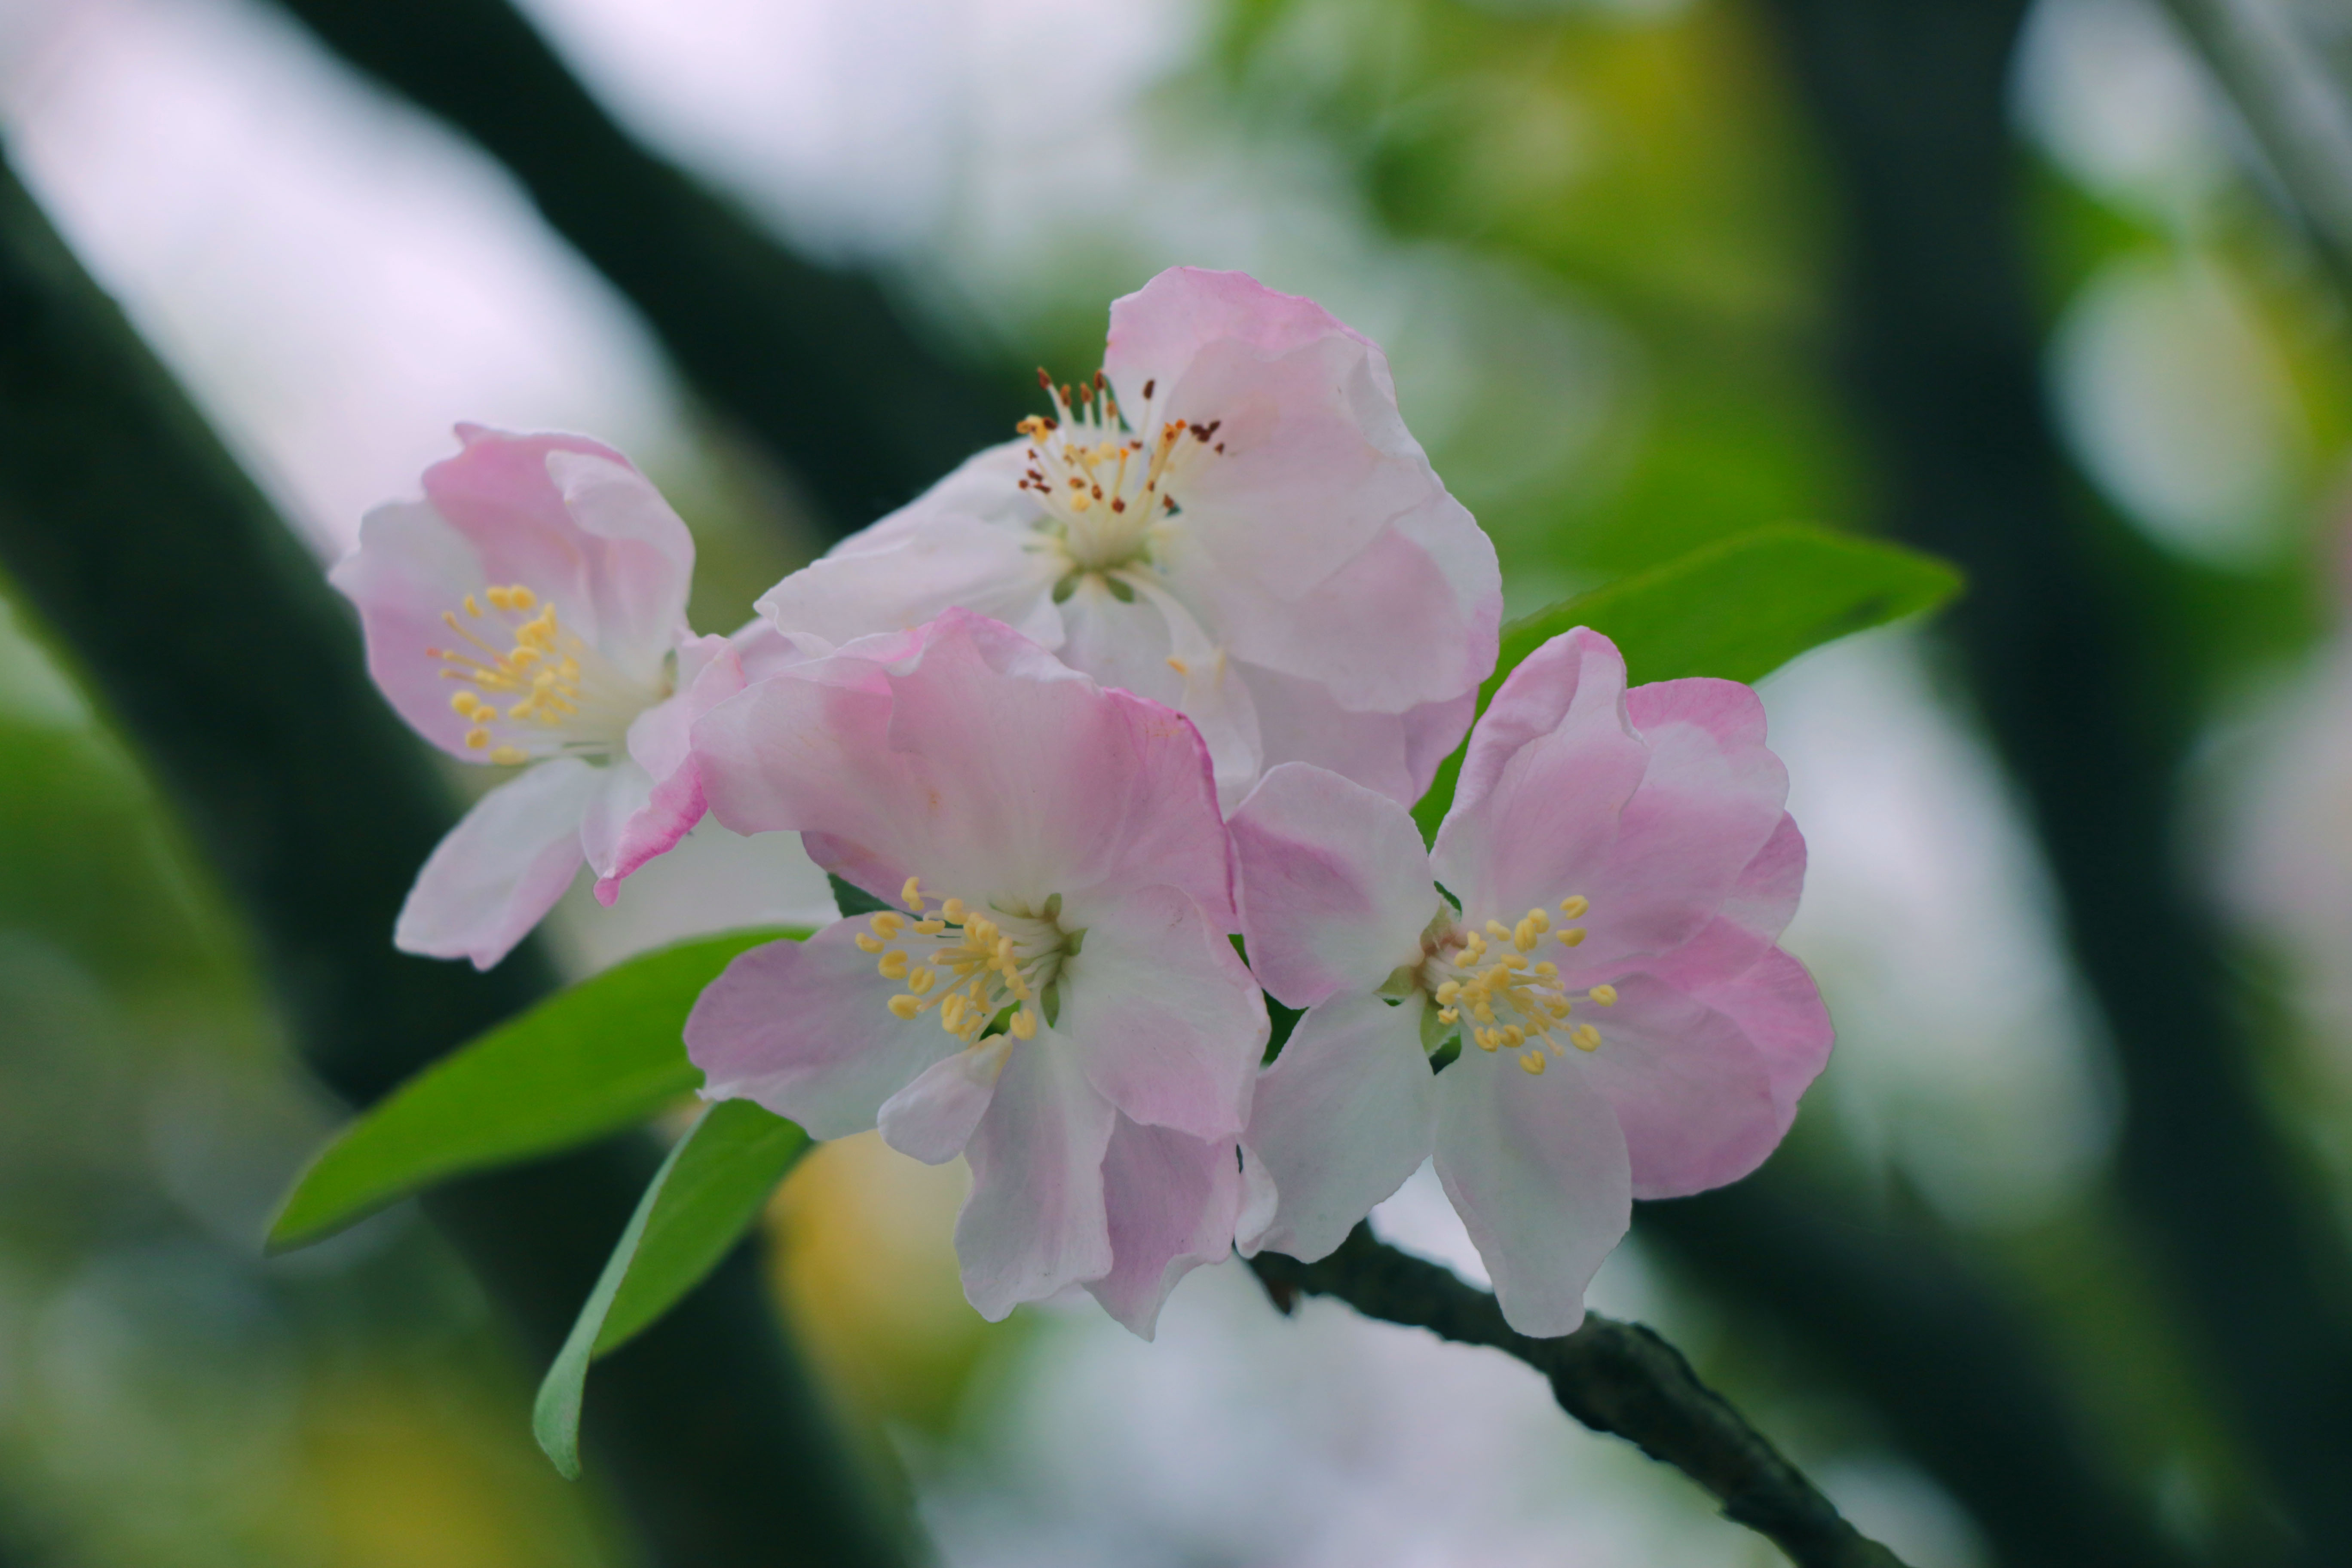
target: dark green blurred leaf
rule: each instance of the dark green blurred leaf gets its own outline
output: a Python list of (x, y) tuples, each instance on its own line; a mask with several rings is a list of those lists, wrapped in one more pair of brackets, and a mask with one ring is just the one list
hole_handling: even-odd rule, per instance
[(681, 1037), (686, 1016), (701, 990), (739, 953), (771, 941), (805, 937), (800, 929), (780, 928), (731, 932), (689, 941), (626, 961), (550, 999), (439, 1061), (353, 1124), (320, 1154), (292, 1192), (269, 1232), (268, 1247), (278, 1251), (314, 1242), (412, 1193), (456, 1175), (556, 1152), (641, 1121), (698, 1088), (702, 1075), (688, 1060)]
[(838, 910), (844, 919), (854, 919), (859, 916), (889, 910), (894, 907), (835, 874), (828, 873), (828, 881)]
[(579, 1475), (578, 1428), (589, 1363), (654, 1321), (702, 1279), (747, 1229), (773, 1189), (810, 1144), (802, 1129), (747, 1100), (726, 1100), (708, 1108), (672, 1150), (652, 1180), (541, 1387), (534, 1405), (533, 1434), (560, 1473), (575, 1480)]
[[(1503, 628), (1497, 668), (1479, 691), (1481, 711), (1513, 668), (1549, 639), (1582, 625), (1608, 636), (1626, 657), (1629, 682), (1641, 683), (1705, 675), (1752, 683), (1813, 647), (1935, 607), (1961, 587), (1959, 573), (1941, 561), (1898, 546), (1795, 525), (1778, 525), (1744, 534), (1522, 617)], [(1444, 763), (1413, 816), (1431, 838), (1452, 801), (1463, 754), (1459, 750)]]

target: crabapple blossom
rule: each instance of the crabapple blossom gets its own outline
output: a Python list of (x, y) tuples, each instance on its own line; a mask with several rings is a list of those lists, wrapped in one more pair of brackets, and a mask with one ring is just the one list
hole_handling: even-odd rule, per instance
[[(1584, 1287), (1629, 1225), (1631, 1199), (1687, 1194), (1747, 1174), (1778, 1144), (1832, 1041), (1827, 1014), (1805, 969), (1775, 944), (1801, 890), (1805, 845), (1783, 806), (1787, 784), (1752, 689), (1727, 680), (1681, 679), (1625, 689), (1623, 661), (1607, 638), (1580, 628), (1547, 643), (1511, 674), (1472, 733), (1454, 804), (1430, 850), (1396, 803), (1327, 771), (1297, 763), (1272, 769), (1233, 817), (1240, 913), (1253, 966), (1269, 994), (1306, 1013), (1257, 1087), (1248, 1131), (1241, 1246), (1319, 1259), (1433, 1152), (1437, 1173), (1489, 1269), (1506, 1318), (1523, 1333), (1566, 1334), (1581, 1322)], [(1457, 1057), (1433, 1056), (1458, 1037)]]
[(856, 640), (726, 700), (694, 725), (693, 741), (713, 816), (739, 834), (795, 829), (817, 863), (898, 908), (745, 952), (700, 996), (685, 1034), (710, 1098), (750, 1098), (826, 1139), (877, 1126), (890, 1145), (934, 1164), (965, 1154), (974, 1183), (956, 1231), (967, 1295), (988, 1318), (1081, 1282), (1121, 1321), (1148, 1338), (1167, 1292), (1188, 1268), (1228, 1254), (1240, 1187), (1236, 1146), (1268, 1027), (1261, 994), (1227, 940), (1234, 923), (1226, 847), (1203, 742), (1181, 714), (1078, 673), (998, 622), (953, 610), (919, 629)]
[(1102, 373), (1075, 387), (1047, 385), (1054, 411), (1022, 421), (1019, 438), (979, 453), (908, 506), (874, 524), (769, 592), (759, 607), (782, 629), (834, 641), (912, 626), (956, 605), (1004, 620), (1077, 670), (1183, 711), (1207, 741), (1223, 801), (1235, 802), (1267, 765), (1313, 761), (1406, 805), (1418, 798), (1470, 723), (1476, 689), (1494, 666), (1501, 601), (1495, 551), (1466, 510), (1450, 496), (1402, 422), (1382, 351), (1309, 300), (1273, 291), (1243, 274), (1176, 268), (1114, 303)]
[(701, 791), (687, 739), (690, 718), (744, 685), (744, 658), (787, 664), (796, 654), (772, 628), (757, 621), (736, 638), (692, 636), (684, 618), (695, 551), (686, 526), (648, 481), (617, 453), (587, 438), (553, 435), (516, 436), (461, 425), (461, 452), (425, 471), (423, 500), (384, 504), (363, 519), (359, 544), (330, 574), (361, 614), (371, 675), (400, 714), (428, 741), (462, 761), (521, 771), (484, 795), (428, 858), (398, 918), (394, 940), (404, 951), (494, 965), (550, 910), (584, 860), (596, 872), (596, 897), (609, 905), (623, 877), (670, 847), (703, 816)]

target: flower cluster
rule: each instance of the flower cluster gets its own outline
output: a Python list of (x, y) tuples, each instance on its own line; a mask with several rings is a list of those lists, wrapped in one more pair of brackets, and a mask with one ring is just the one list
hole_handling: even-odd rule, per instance
[[(1052, 410), (764, 595), (759, 620), (730, 637), (693, 636), (683, 616), (693, 550), (683, 524), (625, 459), (590, 441), (460, 430), (464, 451), (425, 473), (424, 500), (376, 510), (333, 580), (361, 608), (373, 673), (406, 720), (456, 757), (520, 771), (486, 795), (427, 862), (394, 932), (403, 949), (492, 964), (541, 919), (586, 860), (602, 900), (706, 816), (736, 834), (795, 832), (818, 865), (886, 907), (741, 955), (699, 998), (685, 1037), (710, 1098), (748, 1097), (825, 1139), (868, 1129), (919, 1160), (967, 1160), (973, 1184), (956, 1234), (969, 1298), (990, 1318), (1077, 1285), (1145, 1336), (1180, 1277), (1239, 1247), (1319, 1258), (1431, 1155), (1517, 1328), (1547, 1335), (1574, 1329), (1591, 1273), (1625, 1230), (1632, 1198), (1690, 1193), (1745, 1174), (1778, 1143), (1832, 1039), (1811, 980), (1775, 942), (1797, 900), (1805, 856), (1752, 691), (1714, 679), (1628, 688), (1616, 649), (1590, 630), (1555, 638), (1517, 667), (1471, 728), (1496, 654), (1501, 595), (1493, 550), (1404, 428), (1381, 352), (1315, 305), (1234, 275), (1177, 268), (1115, 304), (1102, 374), (1048, 392)], [(1453, 808), (1429, 848), (1405, 812), (1468, 734)], [(1269, 1065), (1267, 995), (1303, 1014)]]

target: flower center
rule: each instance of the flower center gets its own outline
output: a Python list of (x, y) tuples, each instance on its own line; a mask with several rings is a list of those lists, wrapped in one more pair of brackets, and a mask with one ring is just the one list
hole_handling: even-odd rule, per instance
[(1035, 495), (1045, 512), (1037, 531), (1058, 549), (1069, 565), (1056, 596), (1066, 597), (1079, 575), (1113, 573), (1150, 561), (1155, 534), (1181, 507), (1171, 488), (1202, 451), (1222, 455), (1223, 444), (1214, 440), (1221, 421), (1189, 425), (1181, 421), (1154, 422), (1150, 405), (1157, 382), (1144, 384), (1145, 410), (1131, 428), (1100, 374), (1076, 387), (1055, 386), (1041, 368), (1038, 379), (1054, 401), (1055, 414), (1024, 418), (1016, 428), (1029, 439), (1028, 466), (1017, 488)]
[(861, 951), (876, 955), (881, 977), (906, 984), (907, 990), (887, 999), (889, 1012), (907, 1021), (935, 1011), (940, 1026), (970, 1046), (1000, 1034), (1023, 1041), (1035, 1037), (1041, 1015), (1050, 1023), (1059, 1012), (1058, 984), (1064, 961), (1078, 952), (1084, 933), (1065, 931), (1058, 924), (1062, 899), (1055, 894), (1035, 910), (996, 907), (985, 915), (956, 897), (938, 900), (936, 911), (926, 912), (933, 896), (923, 893), (918, 878), (908, 879), (901, 894), (913, 917), (887, 910), (869, 917), (870, 931), (854, 939)]
[[(1618, 1001), (1615, 987), (1601, 984), (1573, 995), (1561, 984), (1558, 964), (1532, 957), (1554, 922), (1550, 913), (1533, 908), (1512, 928), (1489, 919), (1483, 931), (1453, 930), (1438, 938), (1416, 977), (1439, 1005), (1439, 1022), (1452, 1026), (1468, 1016), (1467, 1038), (1489, 1055), (1510, 1049), (1527, 1073), (1539, 1076), (1547, 1068), (1547, 1052), (1560, 1057), (1568, 1045), (1588, 1053), (1599, 1048), (1603, 1037), (1591, 1022), (1570, 1025), (1576, 999), (1611, 1007)], [(1589, 910), (1591, 901), (1580, 895), (1565, 898), (1558, 908), (1566, 922), (1554, 937), (1571, 949), (1585, 940), (1586, 929), (1572, 923)]]
[(464, 743), (499, 765), (514, 765), (541, 757), (566, 753), (603, 758), (617, 751), (636, 714), (669, 696), (667, 680), (653, 686), (621, 674), (598, 650), (563, 626), (553, 602), (541, 603), (530, 587), (492, 585), (463, 600), (463, 613), (446, 611), (443, 618), (465, 647), (426, 649), (427, 656), (442, 662), (443, 678), (460, 683), (449, 706), (470, 723)]

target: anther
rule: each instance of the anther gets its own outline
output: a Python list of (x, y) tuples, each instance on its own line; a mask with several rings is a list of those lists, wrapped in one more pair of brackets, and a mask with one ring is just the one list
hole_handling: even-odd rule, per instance
[(853, 940), (859, 950), (869, 954), (880, 953), (886, 944), (877, 938), (866, 933), (858, 933)]
[(1590, 908), (1590, 900), (1582, 895), (1572, 895), (1563, 900), (1559, 907), (1562, 914), (1571, 920), (1581, 917)]
[(881, 956), (877, 968), (882, 977), (896, 981), (906, 977), (908, 970), (908, 956), (903, 949), (892, 949)]
[(1036, 1015), (1024, 1008), (1013, 1015), (1009, 1026), (1011, 1032), (1017, 1039), (1027, 1040), (1034, 1038), (1038, 1026)]
[(903, 884), (901, 891), (901, 901), (919, 913), (923, 910), (925, 900), (920, 889), (919, 877), (909, 876)]
[(1588, 934), (1585, 929), (1580, 927), (1570, 927), (1558, 932), (1558, 940), (1567, 947), (1573, 948), (1580, 944)]
[(1580, 1049), (1589, 1053), (1596, 1049), (1601, 1042), (1600, 1032), (1592, 1025), (1587, 1024), (1578, 1026), (1570, 1032), (1570, 1041)]
[(492, 750), (488, 760), (494, 764), (501, 766), (513, 766), (521, 764), (529, 760), (528, 755), (522, 749), (512, 745), (503, 745)]
[(892, 1014), (902, 1020), (911, 1020), (916, 1017), (920, 1010), (920, 1002), (917, 995), (901, 994), (890, 997), (887, 1004), (888, 1009)]
[(902, 933), (906, 923), (904, 917), (894, 911), (884, 911), (876, 913), (870, 917), (869, 922), (876, 934), (886, 939), (896, 939)]
[(490, 735), (488, 730), (478, 725), (468, 731), (465, 737), (465, 743), (469, 750), (481, 750), (487, 748), (490, 742)]
[(1523, 1069), (1532, 1076), (1540, 1076), (1546, 1068), (1546, 1059), (1540, 1051), (1530, 1051), (1522, 1054), (1518, 1059)]
[(1589, 993), (1591, 999), (1601, 1005), (1613, 1007), (1618, 998), (1618, 993), (1612, 985), (1603, 984), (1591, 987)]

